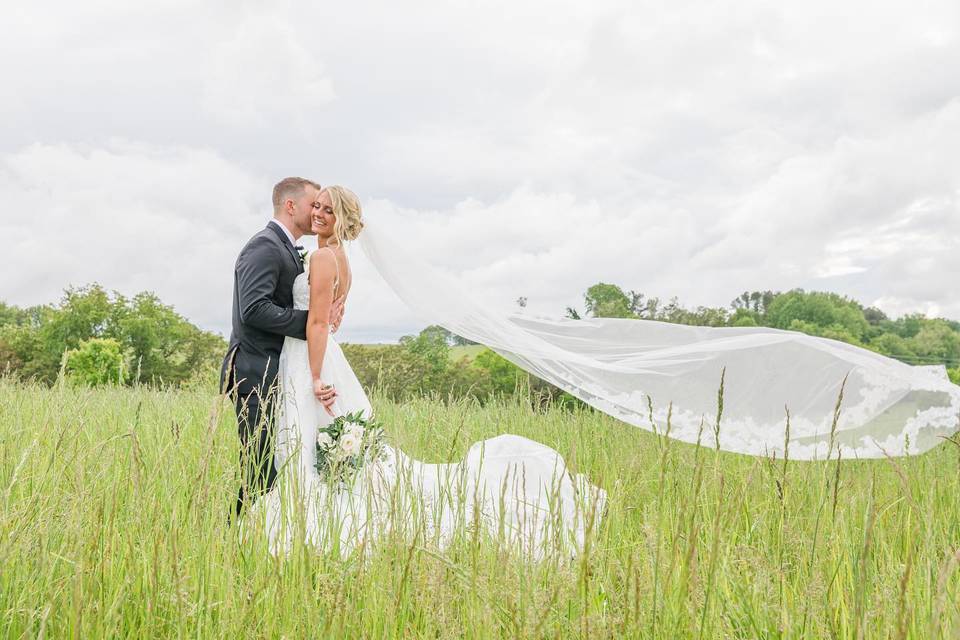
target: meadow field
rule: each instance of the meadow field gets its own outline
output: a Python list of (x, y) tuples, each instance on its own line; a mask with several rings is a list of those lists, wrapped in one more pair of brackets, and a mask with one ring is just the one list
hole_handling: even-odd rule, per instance
[(415, 540), (381, 545), (364, 558), (323, 555), (301, 546), (284, 559), (270, 556), (258, 538), (241, 538), (225, 521), (238, 483), (236, 427), (231, 407), (208, 386), (169, 392), (141, 387), (85, 389), (63, 384), (47, 387), (0, 381), (0, 635), (4, 638), (284, 638), (409, 637), (450, 638), (931, 638), (960, 636), (960, 446), (951, 441), (922, 456), (908, 459), (804, 463), (739, 456), (670, 441), (583, 408), (533, 410), (522, 396), (481, 405), (466, 401), (416, 400), (399, 404), (374, 396), (374, 404), (392, 439), (410, 454), (429, 461), (455, 460), (476, 440), (507, 432), (527, 436), (562, 451), (569, 465), (608, 491), (608, 508), (584, 554), (575, 560), (522, 561), (489, 539), (465, 541), (440, 554)]

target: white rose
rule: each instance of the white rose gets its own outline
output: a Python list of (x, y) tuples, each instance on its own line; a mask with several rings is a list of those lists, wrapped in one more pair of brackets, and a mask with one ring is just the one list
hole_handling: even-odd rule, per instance
[(324, 449), (328, 449), (333, 443), (333, 439), (326, 431), (318, 433), (317, 442), (320, 447)]
[(340, 449), (346, 454), (352, 456), (356, 455), (360, 452), (361, 444), (361, 439), (353, 433), (348, 431), (342, 435), (339, 441)]
[(359, 424), (349, 424), (345, 432), (353, 435), (357, 438), (362, 440), (364, 435), (365, 431), (363, 426)]

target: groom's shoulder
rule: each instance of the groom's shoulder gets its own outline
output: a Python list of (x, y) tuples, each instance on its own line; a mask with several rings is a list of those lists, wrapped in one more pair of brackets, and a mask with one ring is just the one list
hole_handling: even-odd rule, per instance
[(251, 237), (247, 242), (241, 251), (241, 255), (263, 248), (282, 249), (282, 245), (276, 235), (267, 226)]

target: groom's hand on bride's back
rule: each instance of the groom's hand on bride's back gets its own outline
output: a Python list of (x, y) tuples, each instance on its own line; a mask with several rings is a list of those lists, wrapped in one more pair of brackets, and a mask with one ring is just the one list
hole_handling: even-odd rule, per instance
[(338, 329), (344, 315), (345, 301), (345, 295), (342, 295), (334, 300), (330, 308), (329, 324), (331, 333), (335, 333)]

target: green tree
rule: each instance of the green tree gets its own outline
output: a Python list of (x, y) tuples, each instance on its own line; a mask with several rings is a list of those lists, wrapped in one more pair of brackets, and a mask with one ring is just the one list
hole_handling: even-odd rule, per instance
[(65, 357), (65, 369), (69, 378), (74, 381), (87, 386), (98, 386), (106, 384), (123, 384), (125, 377), (124, 356), (119, 342), (110, 338), (92, 338), (81, 342), (78, 348), (68, 351)]
[(730, 306), (736, 311), (742, 310), (751, 312), (762, 317), (772, 302), (778, 294), (768, 290), (766, 291), (759, 291), (745, 292), (732, 301)]
[(666, 306), (661, 309), (657, 315), (648, 318), (672, 323), (699, 326), (728, 326), (730, 315), (724, 308), (713, 308), (700, 306), (693, 310), (688, 310), (681, 305), (675, 296)]
[(15, 325), (20, 326), (28, 323), (30, 319), (30, 315), (28, 310), (24, 310), (12, 305), (0, 301), (0, 327), (11, 325)]
[(134, 378), (138, 381), (176, 383), (184, 382), (198, 369), (215, 365), (221, 357), (224, 346), (221, 337), (200, 330), (177, 313), (171, 306), (163, 304), (154, 293), (143, 292), (128, 301), (118, 297), (118, 305), (113, 314), (115, 322), (111, 335), (119, 340), (129, 354)]
[(737, 308), (733, 316), (729, 318), (729, 325), (739, 327), (755, 327), (759, 325), (757, 318), (759, 314), (745, 308)]
[(21, 378), (51, 382), (56, 380), (66, 352), (78, 349), (83, 342), (96, 338), (111, 339), (120, 344), (122, 355), (131, 361), (136, 375), (129, 380), (179, 384), (196, 377), (199, 371), (216, 368), (225, 348), (224, 340), (218, 335), (200, 330), (151, 293), (140, 293), (131, 300), (118, 293), (109, 294), (98, 284), (67, 289), (58, 306), (48, 305), (13, 311), (6, 305), (0, 306), (0, 316), (15, 319), (0, 326), (0, 371), (12, 370)]
[(423, 330), (416, 336), (405, 336), (400, 339), (400, 343), (408, 353), (420, 360), (423, 367), (423, 372), (420, 379), (408, 381), (414, 385), (424, 390), (436, 390), (441, 388), (444, 375), (450, 363), (450, 346), (447, 341), (448, 333), (442, 327), (430, 326)]
[(864, 315), (869, 324), (873, 326), (879, 326), (882, 322), (890, 320), (889, 319), (886, 314), (882, 311), (874, 307), (868, 307), (863, 310)]
[(925, 363), (940, 362), (955, 364), (960, 362), (960, 333), (953, 330), (946, 320), (939, 319), (923, 319), (920, 323), (920, 330), (912, 337), (908, 341), (913, 351), (919, 359)]
[(81, 343), (92, 338), (103, 337), (112, 337), (112, 324), (114, 305), (106, 291), (98, 283), (82, 288), (67, 288), (58, 307), (49, 309), (43, 314), (38, 326), (39, 350), (30, 357), (33, 376), (48, 381), (55, 380), (62, 364), (65, 352), (78, 348)]
[(874, 350), (893, 358), (909, 362), (915, 362), (917, 359), (917, 355), (908, 339), (902, 337), (895, 333), (884, 333), (871, 340), (870, 347)]
[(343, 344), (342, 349), (359, 381), (365, 389), (374, 390), (395, 401), (402, 401), (420, 392), (423, 387), (414, 384), (424, 379), (430, 369), (425, 360), (414, 355), (400, 345), (369, 345)]
[(492, 388), (496, 392), (506, 395), (513, 394), (523, 382), (527, 380), (528, 374), (508, 360), (491, 350), (485, 349), (474, 358), (473, 365), (481, 369), (489, 376)]
[(0, 376), (17, 373), (22, 368), (23, 364), (12, 344), (9, 343), (4, 335), (0, 335)]
[(921, 314), (909, 314), (901, 317), (894, 321), (881, 321), (880, 326), (887, 332), (892, 332), (905, 338), (912, 338), (918, 334), (926, 318)]
[[(863, 341), (869, 326), (859, 303), (834, 293), (808, 292), (798, 289), (778, 295), (772, 299), (764, 317), (765, 324), (778, 328), (798, 330), (833, 337), (842, 336), (855, 342)], [(797, 329), (803, 326), (807, 329)]]
[(604, 283), (597, 283), (589, 288), (584, 296), (587, 312), (594, 317), (621, 318), (632, 318), (637, 316), (632, 309), (632, 300), (616, 285)]
[(447, 344), (451, 346), (462, 346), (475, 345), (477, 343), (456, 334), (439, 325), (431, 325), (423, 330), (430, 334), (434, 334), (442, 337)]
[(63, 356), (63, 350), (56, 354), (44, 344), (39, 328), (55, 313), (54, 309), (48, 306), (30, 308), (30, 318), (27, 323), (18, 325), (10, 324), (0, 327), (0, 340), (5, 346), (8, 355), (4, 367), (24, 379), (33, 379), (46, 382), (51, 382), (56, 379)]

